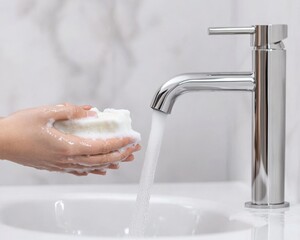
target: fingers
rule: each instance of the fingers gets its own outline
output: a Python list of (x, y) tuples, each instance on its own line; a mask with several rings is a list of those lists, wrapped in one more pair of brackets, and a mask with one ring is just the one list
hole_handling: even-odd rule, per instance
[(111, 164), (106, 168), (114, 170), (121, 168), (120, 167), (119, 163), (115, 163)]
[(88, 172), (80, 172), (73, 170), (75, 171), (69, 171), (67, 172), (76, 176), (87, 176), (88, 174)]
[(129, 162), (134, 160), (134, 155), (132, 154), (130, 155), (124, 160), (121, 162)]
[(97, 165), (89, 167), (88, 167), (84, 165), (77, 164), (73, 164), (67, 163), (69, 164), (60, 164), (58, 169), (61, 169), (61, 171), (73, 174), (79, 176), (85, 176), (89, 174), (90, 173), (101, 175), (106, 175), (106, 170), (109, 169), (116, 170), (114, 169), (119, 169), (119, 164), (117, 163), (109, 164)]
[[(92, 139), (82, 138), (77, 136), (65, 134), (54, 128), (49, 129), (52, 136), (54, 136), (58, 139), (64, 140), (64, 144), (63, 149), (68, 152), (66, 153), (73, 156), (78, 155), (96, 155), (109, 153), (125, 147), (131, 144), (134, 144), (136, 140), (132, 138), (128, 137), (122, 138), (100, 139)], [(62, 144), (61, 140), (58, 144)], [(74, 143), (71, 145), (67, 143)]]
[(80, 169), (83, 169), (87, 167), (80, 165), (78, 165), (74, 168), (79, 168), (77, 169), (72, 170), (67, 171), (67, 172), (77, 176), (86, 176), (91, 173), (92, 174), (102, 175), (106, 175), (107, 172), (106, 169), (110, 169), (115, 170), (120, 168), (119, 163), (115, 163), (111, 164), (105, 166), (107, 167), (98, 167), (89, 169), (84, 171)]
[(64, 120), (80, 118), (91, 117), (96, 117), (97, 113), (93, 111), (87, 111), (91, 109), (89, 105), (82, 106), (78, 106), (67, 103), (66, 104), (53, 106), (45, 108), (46, 113), (48, 119), (60, 120)]
[(120, 152), (118, 151), (114, 151), (106, 154), (87, 156), (77, 156), (73, 157), (72, 162), (73, 163), (82, 164), (88, 166), (92, 166), (96, 164), (114, 163), (117, 162), (125, 160), (134, 152), (135, 152), (141, 149), (140, 145), (136, 145), (128, 148), (124, 151)]
[(89, 173), (100, 175), (106, 175), (106, 171), (98, 170), (91, 170)]
[(82, 105), (81, 108), (85, 110), (89, 110), (93, 107), (90, 105)]
[(85, 176), (89, 174), (89, 173), (101, 175), (106, 175), (106, 169), (119, 169), (119, 161), (132, 161), (134, 158), (132, 153), (139, 150), (141, 147), (138, 145), (129, 148), (121, 153), (117, 151), (107, 154), (103, 155), (89, 156), (83, 156), (79, 157), (69, 158), (68, 162), (60, 163), (56, 165), (56, 170), (64, 172), (70, 173), (77, 176)]
[[(106, 175), (107, 169), (111, 169), (114, 170), (119, 169), (120, 166), (118, 161), (114, 163), (96, 164), (92, 164), (91, 166), (87, 166), (86, 164), (82, 165), (77, 163), (58, 163), (54, 165), (45, 167), (36, 167), (37, 169), (44, 170), (59, 172), (67, 173), (72, 174), (78, 176), (86, 176), (89, 174)], [(133, 154), (130, 154), (126, 159), (121, 161), (124, 162), (132, 161), (134, 158)]]
[(77, 141), (73, 141), (79, 143), (73, 147), (74, 153), (73, 155), (90, 155), (107, 154), (111, 152), (113, 152), (126, 147), (135, 143), (135, 139), (133, 139), (128, 137), (126, 138), (115, 138), (103, 140), (99, 139), (98, 140), (86, 139), (79, 141), (78, 142), (79, 139), (77, 137)]
[(72, 163), (68, 162), (57, 163), (56, 166), (62, 169), (68, 169), (81, 170), (95, 168), (100, 169), (104, 169), (109, 167), (110, 166), (109, 162), (108, 164), (98, 164), (90, 165), (75, 163), (73, 163), (74, 161), (73, 157), (72, 159), (66, 161), (72, 161)]
[(99, 175), (106, 175), (106, 170), (105, 170), (101, 168), (102, 169), (88, 169), (90, 170), (84, 169), (86, 170), (69, 169), (67, 172), (77, 176), (86, 176), (90, 173), (91, 173)]
[(72, 174), (78, 176), (86, 176), (90, 173), (96, 174), (99, 175), (106, 175), (106, 172), (105, 168), (97, 168), (87, 169), (86, 167), (82, 166), (81, 167), (77, 166), (78, 167), (68, 168), (59, 167), (43, 168), (39, 168), (37, 169), (43, 170), (47, 170), (51, 172), (56, 172), (67, 173)]

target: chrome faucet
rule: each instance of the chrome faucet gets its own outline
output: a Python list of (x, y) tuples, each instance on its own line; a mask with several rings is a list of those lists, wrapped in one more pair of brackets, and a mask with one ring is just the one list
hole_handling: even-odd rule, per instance
[(213, 28), (209, 28), (209, 34), (213, 35), (220, 34), (249, 34), (251, 37), (251, 46), (253, 46), (253, 61), (252, 72), (246, 73), (199, 73), (183, 74), (175, 77), (163, 84), (156, 93), (152, 103), (152, 108), (167, 114), (171, 113), (174, 104), (177, 98), (184, 93), (195, 91), (242, 91), (251, 92), (253, 97), (252, 152), (252, 201), (245, 204), (246, 207), (255, 208), (279, 208), (288, 207), (289, 203), (284, 200), (285, 145), (285, 120), (286, 82), (286, 53), (282, 40), (287, 38), (287, 25), (259, 25), (247, 27)]

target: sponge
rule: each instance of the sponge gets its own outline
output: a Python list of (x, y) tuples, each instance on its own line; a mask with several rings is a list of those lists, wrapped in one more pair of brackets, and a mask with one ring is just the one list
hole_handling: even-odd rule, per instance
[(67, 134), (70, 134), (85, 138), (96, 139), (103, 139), (129, 137), (136, 139), (136, 143), (140, 142), (141, 138), (140, 134), (132, 129), (131, 123), (130, 112), (127, 110), (106, 109), (102, 112), (95, 108), (93, 108), (89, 111), (95, 111), (98, 115), (95, 117), (90, 117), (78, 119), (58, 121), (54, 122), (54, 127), (59, 130)]

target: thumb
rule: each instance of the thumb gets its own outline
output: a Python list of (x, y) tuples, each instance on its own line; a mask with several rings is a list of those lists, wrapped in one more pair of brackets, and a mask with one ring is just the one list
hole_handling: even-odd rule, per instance
[(50, 115), (52, 112), (52, 115), (48, 117), (55, 119), (53, 120), (64, 120), (80, 118), (91, 117), (96, 117), (97, 115), (97, 113), (93, 111), (89, 111), (79, 106), (74, 105), (72, 104), (66, 103), (66, 104), (54, 106), (50, 112)]

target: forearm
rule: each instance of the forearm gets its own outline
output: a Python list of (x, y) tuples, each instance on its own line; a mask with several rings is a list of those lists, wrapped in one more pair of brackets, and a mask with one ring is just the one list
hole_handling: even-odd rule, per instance
[(7, 134), (7, 129), (6, 122), (4, 117), (0, 117), (0, 160), (2, 160), (7, 158), (8, 140), (9, 136)]
[(4, 140), (5, 136), (4, 138), (5, 133), (4, 135), (3, 117), (0, 117), (0, 160), (4, 159), (3, 158), (3, 152), (5, 150), (3, 150), (5, 142), (4, 144)]

